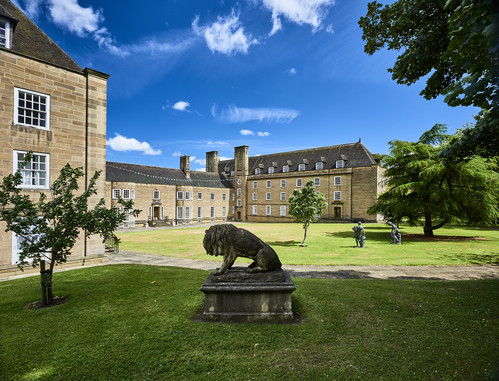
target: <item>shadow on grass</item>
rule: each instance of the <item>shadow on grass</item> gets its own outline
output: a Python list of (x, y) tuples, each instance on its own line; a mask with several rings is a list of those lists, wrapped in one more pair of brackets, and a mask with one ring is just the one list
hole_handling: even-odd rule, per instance
[(483, 264), (499, 265), (499, 255), (495, 253), (491, 252), (490, 254), (478, 254), (470, 253), (448, 254), (444, 256), (457, 260), (461, 261), (465, 261), (470, 264), (485, 265)]
[(290, 240), (288, 241), (279, 241), (265, 242), (270, 246), (280, 246), (287, 247), (296, 246), (300, 246), (301, 242), (299, 241)]
[[(410, 233), (404, 233), (402, 230), (402, 242), (413, 242), (417, 241), (422, 242), (453, 242), (476, 241), (484, 241), (488, 240), (487, 238), (478, 236), (466, 236), (444, 235), (436, 235), (433, 237), (425, 237), (424, 234)], [(390, 231), (387, 231), (385, 227), (384, 231), (374, 231), (370, 228), (365, 230), (367, 240), (374, 241), (386, 242), (386, 241), (390, 242), (391, 238)], [(353, 232), (344, 231), (342, 232), (338, 232), (326, 233), (327, 236), (335, 238), (354, 238)]]

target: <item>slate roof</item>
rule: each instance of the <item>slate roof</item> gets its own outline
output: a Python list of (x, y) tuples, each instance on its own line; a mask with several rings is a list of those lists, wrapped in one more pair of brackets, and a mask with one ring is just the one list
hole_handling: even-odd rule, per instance
[[(267, 174), (269, 167), (274, 166), (274, 173), (283, 173), (283, 165), (289, 165), (289, 172), (293, 172), (298, 171), (298, 164), (305, 164), (305, 170), (315, 170), (315, 166), (317, 162), (323, 162), (323, 169), (329, 169), (336, 168), (336, 161), (343, 159), (345, 168), (354, 167), (361, 167), (375, 165), (377, 162), (369, 150), (360, 142), (354, 143), (322, 147), (302, 150), (279, 153), (249, 157), (249, 174), (254, 176), (256, 168), (261, 168), (260, 174)], [(234, 170), (234, 159), (219, 161), (219, 173), (224, 172), (227, 174)]]
[(11, 23), (12, 41), (12, 47), (6, 50), (17, 52), (53, 65), (60, 66), (71, 70), (82, 71), (82, 68), (34, 23), (18, 8), (9, 0), (0, 0), (0, 16), (10, 19)]
[(147, 184), (193, 186), (215, 188), (232, 188), (231, 183), (222, 176), (216, 173), (209, 173), (197, 171), (190, 171), (190, 178), (189, 180), (181, 169), (175, 169), (124, 163), (112, 162), (107, 161), (106, 164), (106, 181), (119, 182), (129, 182)]

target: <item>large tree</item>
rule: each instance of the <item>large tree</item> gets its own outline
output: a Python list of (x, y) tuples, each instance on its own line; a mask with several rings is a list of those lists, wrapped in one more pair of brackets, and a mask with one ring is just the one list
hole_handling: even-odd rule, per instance
[(295, 217), (295, 222), (299, 222), (303, 223), (304, 233), (304, 237), (301, 246), (305, 246), (307, 231), (311, 223), (317, 221), (323, 210), (327, 207), (327, 203), (323, 194), (316, 191), (313, 181), (308, 181), (301, 190), (295, 189), (292, 194), (289, 200), (290, 205), (289, 208), (289, 214)]
[(458, 222), (492, 224), (497, 223), (499, 216), (499, 179), (497, 159), (487, 160), (477, 155), (465, 161), (451, 160), (442, 156), (441, 152), (447, 149), (452, 137), (446, 134), (446, 126), (437, 124), (430, 130), (424, 133), (417, 142), (411, 142), (396, 140), (390, 142), (390, 154), (382, 157), (382, 166), (387, 169), (384, 174), (387, 180), (388, 190), (379, 196), (377, 202), (369, 209), (368, 213), (382, 213), (388, 218), (398, 220), (406, 217), (411, 224), (422, 224), (425, 236), (432, 237), (435, 230), (450, 222)]
[[(53, 303), (52, 283), (54, 266), (66, 262), (68, 257), (80, 234), (83, 233), (84, 239), (94, 234), (100, 235), (104, 240), (110, 238), (117, 241), (114, 231), (128, 213), (136, 214), (140, 211), (133, 211), (133, 202), (120, 200), (126, 212), (119, 212), (115, 209), (106, 208), (104, 199), (100, 199), (93, 208), (89, 208), (89, 199), (96, 194), (96, 181), (101, 172), (96, 172), (89, 182), (85, 190), (79, 195), (74, 194), (79, 188), (79, 181), (85, 175), (81, 168), (73, 168), (68, 164), (61, 169), (59, 177), (55, 180), (50, 188), (49, 196), (45, 193), (40, 193), (38, 201), (32, 200), (29, 194), (23, 193), (20, 186), (23, 182), (22, 170), (30, 160), (30, 152), (18, 171), (5, 177), (0, 185), (0, 220), (6, 222), (6, 231), (13, 231), (17, 237), (19, 258), (18, 267), (22, 270), (26, 265), (40, 266), (42, 291), (42, 305), (49, 305)], [(46, 261), (50, 265), (45, 269)]]
[(466, 130), (459, 139), (454, 139), (452, 155), (462, 157), (472, 157), (477, 149), (482, 156), (490, 157), (499, 155), (499, 2), (492, 0), (399, 0), (385, 6), (375, 1), (368, 4), (367, 16), (360, 18), (359, 24), (363, 31), (362, 38), (366, 41), (364, 51), (371, 55), (383, 48), (400, 51), (393, 67), (388, 69), (396, 83), (410, 85), (422, 78), (426, 78), (426, 85), (420, 93), (428, 100), (442, 95), (449, 106), (476, 106), (483, 110), (477, 118), (476, 125)]

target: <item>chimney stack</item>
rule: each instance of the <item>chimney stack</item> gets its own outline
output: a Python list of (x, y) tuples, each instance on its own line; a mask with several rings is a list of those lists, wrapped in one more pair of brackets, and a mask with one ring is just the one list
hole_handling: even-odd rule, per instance
[(189, 158), (189, 156), (187, 155), (183, 155), (185, 156), (180, 157), (180, 169), (183, 171), (187, 178), (190, 178)]
[(206, 152), (206, 172), (209, 173), (218, 173), (218, 151), (213, 151), (209, 152)]

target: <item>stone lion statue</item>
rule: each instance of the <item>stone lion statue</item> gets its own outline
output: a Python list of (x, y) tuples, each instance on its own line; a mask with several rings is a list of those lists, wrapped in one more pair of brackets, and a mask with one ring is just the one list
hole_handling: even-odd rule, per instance
[(206, 231), (203, 241), (203, 245), (206, 250), (207, 254), (216, 256), (223, 255), (223, 262), (221, 268), (213, 273), (215, 275), (220, 275), (226, 272), (233, 264), (237, 257), (245, 257), (254, 260), (248, 267), (250, 272), (260, 272), (273, 270), (281, 268), (281, 263), (275, 251), (267, 244), (252, 233), (242, 228), (238, 228), (231, 224), (222, 224), (212, 226)]

